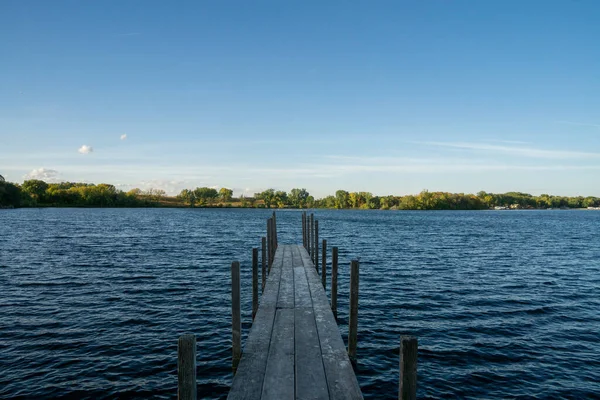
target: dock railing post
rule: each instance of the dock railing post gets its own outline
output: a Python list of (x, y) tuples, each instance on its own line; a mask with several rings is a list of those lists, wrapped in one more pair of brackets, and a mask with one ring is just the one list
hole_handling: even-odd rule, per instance
[(178, 400), (197, 400), (196, 364), (196, 337), (192, 334), (186, 334), (179, 337), (178, 342)]
[(349, 326), (348, 349), (349, 356), (352, 362), (356, 362), (357, 342), (358, 314), (358, 304), (359, 282), (359, 260), (352, 260), (351, 263), (350, 292), (350, 305)]
[(305, 212), (302, 212), (302, 241), (303, 247), (306, 247), (306, 237), (305, 216), (306, 218)]
[(400, 368), (399, 379), (399, 400), (416, 400), (417, 378), (418, 339), (413, 336), (401, 336), (400, 351), (400, 359), (399, 363)]
[(322, 256), (321, 260), (322, 266), (321, 264), (322, 271), (321, 269), (322, 273), (321, 275), (323, 288), (326, 289), (326, 270), (327, 272), (326, 263), (326, 256), (327, 240), (323, 239), (322, 242)]
[(274, 246), (274, 253), (278, 245), (277, 226), (276, 223), (276, 214), (274, 210), (272, 216), (273, 224), (273, 228)]
[(317, 273), (319, 272), (319, 239), (318, 224), (318, 220), (315, 220), (315, 230), (314, 251), (314, 262)]
[(337, 321), (337, 297), (338, 265), (338, 247), (332, 247), (332, 259), (331, 282), (331, 306), (333, 314)]
[(232, 364), (233, 372), (235, 375), (241, 356), (241, 308), (240, 285), (240, 263), (236, 261), (231, 264), (232, 292)]
[(265, 288), (266, 282), (266, 237), (262, 237), (261, 242), (261, 251), (262, 255), (261, 259), (262, 265), (262, 291), (263, 293)]
[(271, 263), (272, 243), (272, 232), (271, 219), (267, 219), (267, 260), (268, 272), (270, 272)]
[(254, 319), (258, 310), (258, 248), (253, 248), (252, 251), (252, 319), (254, 322)]
[(308, 252), (311, 257), (311, 261), (312, 259), (313, 251), (314, 231), (314, 214), (311, 213), (309, 220), (309, 234), (307, 246), (308, 246)]

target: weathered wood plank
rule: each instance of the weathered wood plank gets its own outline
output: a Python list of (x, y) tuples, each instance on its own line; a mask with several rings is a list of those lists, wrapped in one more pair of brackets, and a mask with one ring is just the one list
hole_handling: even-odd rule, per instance
[(277, 304), (277, 308), (294, 308), (294, 274), (292, 266), (292, 253), (291, 246), (285, 245), (281, 245), (281, 251), (283, 254), (283, 261), (281, 269), (281, 275), (279, 295)]
[(295, 391), (294, 386), (294, 309), (277, 309), (276, 314), (271, 341), (263, 386), (262, 399), (293, 399)]
[(237, 373), (233, 380), (229, 394), (227, 398), (230, 400), (249, 400), (260, 399), (261, 396), (267, 361), (268, 352), (257, 352), (255, 353), (244, 353), (239, 365)]
[[(316, 271), (310, 255), (302, 246), (280, 245), (275, 254), (271, 271), (253, 324), (228, 398), (233, 399), (291, 399), (295, 398), (330, 399), (362, 399), (362, 395), (322, 284), (321, 277)], [(290, 300), (293, 304), (288, 308)]]
[(295, 308), (295, 345), (296, 349), (295, 358), (296, 386), (296, 397), (302, 399), (329, 399), (329, 393), (321, 353), (320, 343), (315, 320), (314, 310), (311, 308)]
[(363, 398), (344, 344), (329, 305), (324, 289), (307, 252), (301, 249), (300, 252), (305, 263), (305, 269), (313, 303), (313, 307), (321, 348), (322, 358), (328, 384), (330, 399), (359, 399)]

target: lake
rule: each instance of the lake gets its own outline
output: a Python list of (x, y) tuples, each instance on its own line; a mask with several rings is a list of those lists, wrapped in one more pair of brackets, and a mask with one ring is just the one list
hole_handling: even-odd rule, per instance
[[(360, 292), (357, 376), (366, 399), (397, 399), (399, 335), (408, 334), (419, 336), (418, 396), (423, 399), (600, 398), (600, 211), (356, 211), (316, 210), (321, 238), (340, 248), (339, 311), (341, 336), (347, 340), (349, 262), (360, 256)], [(200, 398), (225, 398), (231, 381), (230, 264), (234, 259), (242, 263), (243, 341), (249, 331), (251, 318), (251, 247), (259, 247), (270, 211), (235, 209), (21, 209), (0, 211), (0, 398), (175, 398), (177, 388), (177, 337), (183, 333), (195, 333), (198, 341), (198, 392)], [(301, 243), (301, 211), (278, 210), (279, 243)]]

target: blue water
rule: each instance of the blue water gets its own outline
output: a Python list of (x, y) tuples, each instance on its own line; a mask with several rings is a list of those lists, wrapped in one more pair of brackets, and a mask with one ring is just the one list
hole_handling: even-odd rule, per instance
[[(366, 399), (397, 398), (399, 336), (408, 333), (419, 338), (418, 397), (487, 399), (520, 398), (600, 398), (600, 211), (485, 211), (469, 212), (317, 211), (321, 238), (340, 248), (340, 331), (346, 341), (349, 260), (358, 256), (361, 260), (358, 367), (357, 376)], [(265, 210), (149, 209), (22, 209), (0, 211), (0, 398), (175, 398), (177, 382), (176, 369), (177, 336), (195, 332), (198, 340), (198, 380), (200, 398), (225, 398), (231, 381), (229, 272), (232, 259), (242, 261), (243, 329), (246, 336), (251, 322), (251, 247), (260, 245), (269, 212)], [(301, 212), (284, 210), (278, 213), (279, 242), (294, 243), (301, 241)]]

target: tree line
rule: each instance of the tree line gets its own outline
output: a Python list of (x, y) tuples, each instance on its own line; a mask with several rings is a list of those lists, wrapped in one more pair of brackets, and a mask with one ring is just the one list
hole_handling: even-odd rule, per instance
[(394, 196), (376, 196), (369, 192), (350, 192), (343, 190), (338, 190), (332, 195), (317, 200), (305, 188), (293, 188), (289, 192), (272, 189), (268, 189), (250, 196), (233, 197), (232, 189), (201, 187), (183, 190), (176, 196), (167, 196), (164, 190), (158, 189), (142, 190), (138, 188), (125, 192), (109, 184), (95, 184), (70, 182), (48, 183), (41, 180), (26, 180), (22, 185), (7, 182), (2, 178), (0, 182), (0, 207), (142, 207), (235, 207), (258, 208), (318, 208), (341, 209), (421, 210), (478, 210), (499, 207), (530, 209), (600, 207), (600, 198), (590, 196), (567, 197), (544, 194), (537, 196), (519, 192), (511, 192), (500, 194), (481, 191), (474, 194), (423, 191), (416, 195)]

